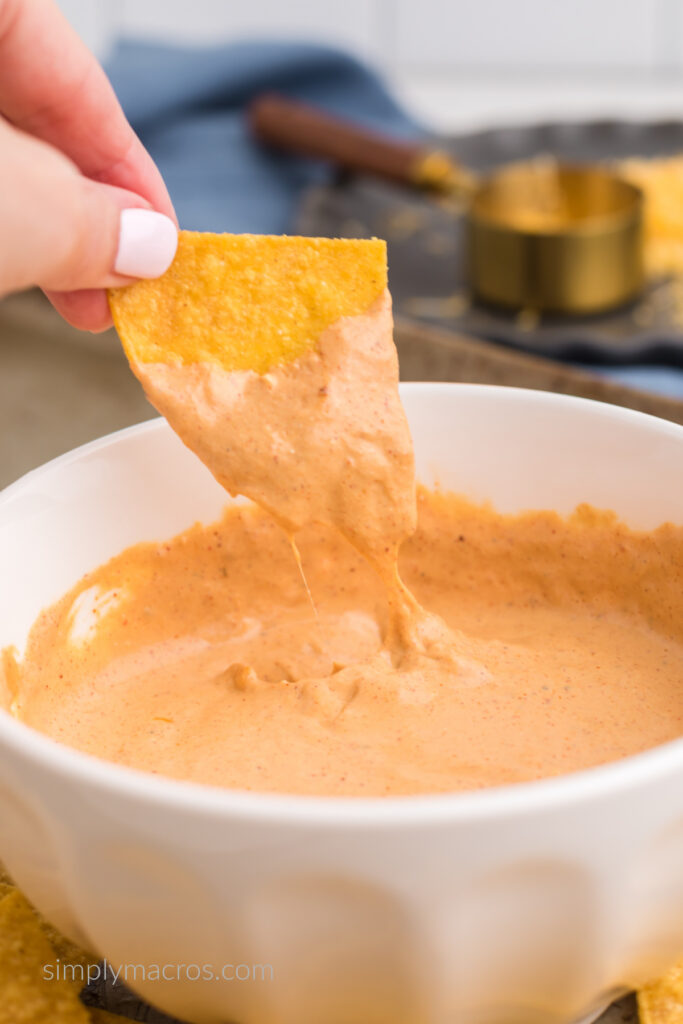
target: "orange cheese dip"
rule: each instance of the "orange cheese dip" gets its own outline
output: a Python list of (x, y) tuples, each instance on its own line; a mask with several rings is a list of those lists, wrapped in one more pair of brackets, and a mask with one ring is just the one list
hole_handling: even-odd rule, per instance
[(136, 366), (151, 399), (230, 492), (247, 495), (259, 505), (232, 506), (214, 526), (197, 525), (170, 541), (134, 546), (87, 576), (36, 621), (20, 664), (5, 656), (15, 715), (64, 744), (134, 768), (218, 786), (288, 793), (366, 796), (441, 792), (499, 785), (561, 774), (633, 754), (683, 734), (683, 528), (666, 525), (651, 533), (633, 533), (610, 514), (583, 508), (567, 521), (548, 511), (506, 517), (451, 496), (420, 491), (416, 506), (412, 446), (397, 391), (398, 372), (386, 293), (362, 316), (347, 317), (325, 330), (315, 351), (262, 375), (204, 364)]
[(683, 564), (683, 530), (666, 525), (650, 534), (633, 533), (610, 516), (583, 508), (567, 521), (547, 511), (507, 517), (449, 496), (420, 492), (419, 529), (400, 551), (401, 576), (424, 608), (441, 616), (451, 631), (427, 635), (403, 650), (386, 646), (387, 595), (379, 576), (338, 533), (324, 526), (308, 527), (297, 538), (316, 613), (312, 608), (286, 536), (268, 515), (252, 506), (230, 508), (219, 524), (194, 527), (170, 542), (136, 545), (87, 577), (36, 621), (20, 671), (18, 717), (59, 741), (116, 762), (178, 778), (237, 788), (312, 794), (369, 795), (439, 792), (511, 783), (585, 768), (640, 751), (683, 734), (683, 601), (677, 567)]

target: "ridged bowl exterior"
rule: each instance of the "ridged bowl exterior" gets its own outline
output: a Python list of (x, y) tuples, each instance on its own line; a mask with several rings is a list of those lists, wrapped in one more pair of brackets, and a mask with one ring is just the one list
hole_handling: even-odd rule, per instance
[[(160, 1008), (197, 1024), (555, 1024), (591, 1019), (618, 993), (654, 975), (683, 952), (683, 741), (593, 771), (528, 785), (450, 796), (380, 800), (330, 800), (235, 793), (176, 783), (122, 769), (58, 746), (0, 712), (0, 857), (30, 898), (66, 933), (105, 956), (114, 968), (129, 964), (128, 984)], [(415, 438), (419, 476), (507, 509), (553, 507), (564, 513), (582, 501), (613, 508), (632, 525), (649, 529), (665, 519), (683, 523), (683, 427), (579, 399), (513, 390), (460, 385), (407, 385), (402, 392)], [(198, 518), (208, 521), (219, 513), (226, 496), (160, 420), (99, 441), (30, 474), (0, 495), (0, 575), (3, 580), (0, 644), (21, 644), (36, 613), (87, 571), (131, 542), (169, 536)], [(219, 976), (224, 965), (249, 965), (249, 980), (194, 979), (176, 965), (190, 965)], [(154, 965), (180, 976), (156, 980)]]

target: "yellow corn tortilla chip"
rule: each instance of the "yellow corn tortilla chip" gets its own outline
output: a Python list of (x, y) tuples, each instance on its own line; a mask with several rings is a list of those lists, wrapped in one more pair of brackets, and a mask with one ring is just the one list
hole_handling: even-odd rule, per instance
[(10, 877), (7, 873), (1, 861), (0, 864), (0, 898), (6, 894), (6, 893), (15, 888), (14, 884)]
[(101, 958), (80, 947), (64, 936), (52, 925), (39, 914), (35, 912), (39, 923), (46, 937), (54, 950), (55, 958), (58, 958), (62, 965), (72, 966), (76, 965), (84, 970), (74, 972), (74, 983), (79, 990), (84, 986), (79, 979), (87, 976), (87, 967), (98, 963)]
[[(58, 985), (57, 1009), (53, 1011), (51, 1002), (49, 1020), (61, 1024), (86, 1020), (96, 1024), (120, 1024), (126, 1019), (97, 1009), (84, 1010), (80, 1001), (63, 996), (64, 985), (77, 996), (83, 988), (88, 966), (97, 964), (99, 958), (75, 945), (41, 916), (17, 889), (0, 861), (0, 1024), (11, 1019), (14, 1024), (31, 1024), (35, 1021), (49, 1019), (40, 1016), (45, 1008), (45, 994), (54, 992), (53, 985)], [(53, 967), (58, 962), (65, 973), (61, 981), (46, 980), (42, 974), (43, 966)], [(23, 1008), (19, 1016), (15, 1016), (15, 1001), (21, 995), (24, 984), (33, 989), (35, 994), (24, 1000)], [(11, 963), (19, 965), (20, 982), (12, 974)], [(35, 976), (36, 961), (41, 960), (39, 977)], [(75, 972), (68, 971), (71, 965), (77, 965)], [(6, 902), (5, 897), (11, 895), (15, 898)]]
[(183, 364), (210, 362), (230, 371), (250, 369), (263, 374), (276, 364), (296, 359), (314, 346), (323, 331), (341, 317), (364, 313), (387, 286), (386, 244), (379, 240), (348, 240), (298, 237), (215, 234), (182, 231), (174, 264), (157, 280), (143, 280), (108, 294), (114, 322), (131, 364), (157, 362)]
[(0, 1024), (88, 1024), (90, 1018), (73, 984), (60, 978), (50, 979), (45, 976), (45, 966), (54, 967), (55, 953), (32, 908), (20, 893), (15, 890), (0, 898)]
[(683, 961), (668, 972), (664, 977), (643, 987), (638, 993), (638, 1005), (641, 1024), (683, 1024)]
[[(96, 965), (99, 961), (99, 957), (83, 949), (65, 937), (38, 912), (31, 904), (26, 901), (46, 937), (52, 946), (55, 958), (59, 958), (60, 963), (68, 965), (76, 964), (87, 968), (88, 965)], [(0, 898), (17, 889), (0, 861)], [(76, 982), (79, 989), (83, 986)]]

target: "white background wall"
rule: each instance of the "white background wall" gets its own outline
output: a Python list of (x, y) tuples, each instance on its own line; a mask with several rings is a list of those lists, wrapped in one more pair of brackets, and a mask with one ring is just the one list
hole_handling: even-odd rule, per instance
[(198, 46), (248, 36), (318, 39), (349, 48), (383, 69), (407, 104), (437, 126), (449, 128), (530, 118), (609, 114), (639, 116), (683, 116), (683, 0), (288, 0), (61, 0), (61, 7), (101, 55), (118, 34)]

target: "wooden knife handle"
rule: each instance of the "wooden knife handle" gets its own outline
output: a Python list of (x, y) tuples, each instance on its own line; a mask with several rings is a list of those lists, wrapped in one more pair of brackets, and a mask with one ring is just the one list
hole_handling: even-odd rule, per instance
[(412, 185), (421, 184), (419, 170), (429, 153), (422, 145), (395, 140), (365, 129), (313, 107), (273, 93), (257, 97), (250, 106), (248, 116), (253, 134), (264, 143), (304, 155), (328, 160), (347, 170), (362, 172), (390, 181)]

